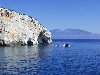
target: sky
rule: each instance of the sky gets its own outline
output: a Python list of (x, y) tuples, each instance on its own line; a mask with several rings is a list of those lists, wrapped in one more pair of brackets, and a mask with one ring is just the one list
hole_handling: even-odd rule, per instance
[(56, 29), (68, 29), (66, 28), (79, 29), (86, 30), (91, 32), (100, 34), (100, 0), (0, 0), (0, 7), (2, 7), (14, 10), (21, 13), (26, 14), (30, 16), (31, 16), (36, 19), (44, 26), (49, 30)]

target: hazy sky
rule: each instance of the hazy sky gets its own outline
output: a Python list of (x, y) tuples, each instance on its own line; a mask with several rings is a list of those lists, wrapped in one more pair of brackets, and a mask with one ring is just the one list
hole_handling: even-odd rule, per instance
[(58, 28), (61, 29), (73, 28), (76, 29), (82, 29), (93, 32), (98, 33), (100, 34), (100, 0), (0, 0), (0, 6), (3, 7), (15, 10), (21, 13), (24, 13), (35, 18), (48, 29), (49, 29), (49, 30)]

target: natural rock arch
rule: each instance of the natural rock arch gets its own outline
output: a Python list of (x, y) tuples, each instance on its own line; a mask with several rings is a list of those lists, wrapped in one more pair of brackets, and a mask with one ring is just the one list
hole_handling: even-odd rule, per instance
[(52, 42), (51, 37), (51, 33), (43, 26), (36, 20), (35, 19), (24, 14), (21, 14), (11, 10), (3, 8), (0, 8), (0, 15), (1, 13), (0, 18), (0, 45), (13, 45), (17, 44), (28, 45), (30, 41), (30, 44), (34, 44), (45, 43), (50, 44)]

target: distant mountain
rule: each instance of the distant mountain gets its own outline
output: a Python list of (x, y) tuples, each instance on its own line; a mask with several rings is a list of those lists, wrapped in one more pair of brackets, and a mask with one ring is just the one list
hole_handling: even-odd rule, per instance
[(78, 29), (68, 29), (64, 30), (58, 29), (53, 29), (55, 30), (51, 30), (53, 40), (54, 39), (100, 39), (100, 35), (95, 33), (93, 33), (86, 31)]

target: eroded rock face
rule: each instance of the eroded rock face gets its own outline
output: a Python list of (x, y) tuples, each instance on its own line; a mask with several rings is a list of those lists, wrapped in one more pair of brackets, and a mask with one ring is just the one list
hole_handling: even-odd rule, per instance
[(0, 46), (13, 45), (18, 44), (25, 45), (34, 44), (45, 43), (50, 44), (52, 42), (51, 37), (51, 33), (36, 20), (33, 18), (24, 14), (21, 14), (11, 10), (3, 8), (0, 8)]

